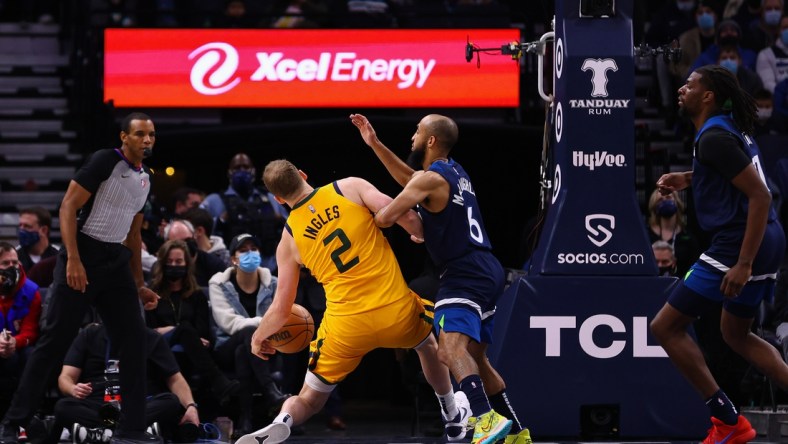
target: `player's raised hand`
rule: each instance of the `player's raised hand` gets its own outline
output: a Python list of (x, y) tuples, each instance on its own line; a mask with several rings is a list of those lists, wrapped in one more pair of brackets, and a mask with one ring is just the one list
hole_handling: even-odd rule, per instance
[(370, 146), (378, 141), (375, 130), (365, 116), (360, 114), (351, 114), (350, 117), (352, 123), (358, 128), (363, 139)]

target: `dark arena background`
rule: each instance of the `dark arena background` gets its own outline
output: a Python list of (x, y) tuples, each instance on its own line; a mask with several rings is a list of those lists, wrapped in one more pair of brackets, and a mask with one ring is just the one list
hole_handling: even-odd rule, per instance
[[(536, 441), (699, 442), (711, 424), (701, 399), (676, 371), (647, 328), (678, 278), (659, 276), (646, 229), (650, 197), (661, 174), (691, 169), (693, 129), (677, 112), (676, 91), (684, 79), (670, 71), (682, 54), (672, 42), (696, 26), (695, 8), (710, 7), (719, 22), (735, 2), (684, 0), (454, 0), (304, 1), (209, 0), (0, 0), (0, 239), (16, 245), (20, 209), (39, 204), (53, 214), (52, 242), (60, 244), (58, 208), (72, 175), (93, 150), (119, 146), (120, 119), (136, 110), (150, 115), (158, 133), (153, 155), (145, 163), (155, 171), (148, 220), (151, 225), (172, 216), (174, 191), (185, 186), (213, 194), (228, 186), (228, 162), (238, 152), (248, 153), (256, 168), (257, 186), (266, 162), (285, 157), (307, 173), (313, 187), (349, 176), (362, 177), (393, 197), (400, 189), (350, 122), (350, 113), (367, 115), (381, 141), (404, 160), (417, 124), (425, 114), (447, 114), (459, 124), (459, 141), (451, 154), (470, 174), (494, 253), (508, 271), (507, 291), (499, 302), (491, 361), (507, 381), (509, 397)], [(411, 350), (375, 350), (339, 387), (339, 409), (319, 414), (294, 432), (290, 442), (319, 443), (440, 442), (443, 427), (435, 399)], [(785, 442), (788, 431), (785, 394), (721, 342), (718, 319), (696, 323), (695, 330), (715, 379), (755, 426), (762, 442)], [(433, 76), (420, 87), (352, 78), (324, 82), (324, 62), (340, 53), (385, 64), (391, 77), (397, 63), (424, 62), (412, 71)], [(384, 229), (408, 282), (423, 275), (427, 258), (423, 245), (413, 244), (399, 227)], [(785, 125), (759, 137), (768, 174), (785, 158)], [(302, 383), (306, 353), (281, 357), (281, 368), (300, 370), (278, 375), (285, 389), (295, 392)], [(687, 205), (686, 224), (702, 248), (709, 241), (694, 220), (691, 194), (680, 193)], [(202, 422), (238, 416), (237, 408), (206, 407)], [(49, 420), (58, 394), (53, 387), (37, 416)], [(736, 16), (758, 20), (753, 8), (762, 2), (746, 0)], [(261, 428), (271, 420), (269, 412), (257, 409), (254, 424)], [(330, 424), (336, 416), (347, 425), (344, 431)]]

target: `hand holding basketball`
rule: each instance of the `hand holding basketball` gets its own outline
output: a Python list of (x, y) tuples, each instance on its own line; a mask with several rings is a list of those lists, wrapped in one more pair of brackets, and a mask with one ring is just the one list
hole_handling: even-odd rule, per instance
[(284, 326), (279, 331), (268, 338), (269, 343), (280, 353), (295, 353), (300, 351), (307, 347), (314, 336), (314, 322), (312, 316), (304, 307), (297, 304), (293, 304), (290, 315)]

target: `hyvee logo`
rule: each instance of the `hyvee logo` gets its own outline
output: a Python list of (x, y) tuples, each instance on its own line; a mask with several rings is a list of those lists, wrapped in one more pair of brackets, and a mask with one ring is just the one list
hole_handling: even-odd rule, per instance
[(578, 167), (588, 167), (592, 172), (595, 168), (604, 166), (607, 167), (622, 167), (626, 166), (625, 157), (622, 153), (616, 155), (607, 153), (607, 151), (595, 151), (590, 154), (585, 153), (582, 151), (573, 151), (572, 160), (573, 166)]
[(592, 243), (598, 247), (601, 247), (607, 243), (613, 236), (612, 230), (615, 229), (615, 218), (613, 215), (603, 214), (590, 214), (585, 217), (585, 226), (588, 233), (588, 238)]
[[(614, 59), (610, 58), (586, 58), (580, 69), (585, 72), (591, 71), (591, 97), (605, 98), (609, 96), (607, 89), (609, 71), (617, 72), (618, 68)], [(588, 109), (589, 115), (610, 115), (613, 108), (627, 108), (630, 101), (629, 99), (599, 99), (581, 100), (573, 99), (569, 101), (571, 108)]]
[[(321, 53), (317, 59), (306, 58), (299, 60), (285, 57), (284, 52), (256, 52), (258, 67), (250, 77), (250, 81), (290, 82), (294, 81), (309, 82), (344, 82), (353, 81), (396, 82), (397, 89), (406, 89), (412, 87), (423, 88), (436, 64), (434, 59), (371, 59), (359, 58), (355, 52)], [(217, 95), (227, 92), (240, 83), (241, 79), (235, 76), (239, 65), (239, 54), (233, 46), (222, 42), (212, 42), (199, 47), (189, 55), (189, 60), (194, 60), (190, 77), (192, 86), (198, 93), (206, 95)]]

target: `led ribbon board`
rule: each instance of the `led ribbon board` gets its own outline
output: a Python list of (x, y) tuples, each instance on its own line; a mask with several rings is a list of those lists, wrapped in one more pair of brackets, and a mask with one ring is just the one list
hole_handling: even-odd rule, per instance
[(493, 56), (481, 58), (482, 70), (475, 63), (466, 63), (463, 52), (467, 38), (479, 46), (500, 46), (502, 42), (518, 41), (521, 35), (517, 29), (395, 30), (286, 30), (106, 29), (105, 34), (104, 100), (120, 107), (287, 107), (295, 108), (356, 107), (519, 107), (519, 63), (506, 57)]

